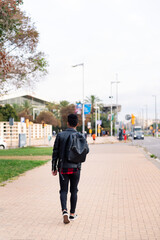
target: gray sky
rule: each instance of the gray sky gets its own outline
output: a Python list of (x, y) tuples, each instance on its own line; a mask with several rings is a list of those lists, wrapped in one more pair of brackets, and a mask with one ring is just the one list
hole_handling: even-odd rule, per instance
[[(96, 95), (102, 100), (104, 104), (110, 104), (111, 85), (110, 82), (116, 80), (116, 72), (120, 83), (118, 86), (118, 101), (122, 106), (122, 111), (120, 115), (120, 119), (124, 118), (125, 114), (131, 114), (140, 115), (143, 109), (145, 115), (146, 104), (148, 107), (148, 114), (150, 118), (154, 118), (155, 100), (152, 96), (160, 94), (160, 15), (160, 2), (157, 0), (68, 0), (24, 0), (24, 4), (23, 8), (35, 24), (40, 34), (40, 40), (39, 49), (47, 54), (49, 61), (49, 74), (38, 85), (36, 93), (43, 98), (52, 101), (67, 100), (71, 102), (82, 100), (82, 68), (73, 68), (70, 66), (83, 62), (85, 67), (85, 96)], [(112, 84), (113, 98), (113, 102), (116, 102), (116, 85)], [(157, 106), (158, 116), (160, 119), (160, 95), (157, 98)]]

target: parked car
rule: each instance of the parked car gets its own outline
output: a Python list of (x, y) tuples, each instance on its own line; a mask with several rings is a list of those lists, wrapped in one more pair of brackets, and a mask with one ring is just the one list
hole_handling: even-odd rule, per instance
[(141, 131), (135, 131), (133, 134), (133, 138), (136, 139), (142, 139), (143, 141), (144, 137), (144, 133)]
[(1, 136), (0, 139), (0, 149), (6, 149), (7, 145), (6, 143), (2, 138)]

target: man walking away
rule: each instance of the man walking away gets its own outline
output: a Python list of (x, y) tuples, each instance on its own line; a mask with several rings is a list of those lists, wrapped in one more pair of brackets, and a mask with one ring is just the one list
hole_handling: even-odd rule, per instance
[[(78, 185), (80, 177), (81, 163), (73, 163), (68, 161), (69, 148), (71, 144), (71, 137), (72, 135), (77, 133), (76, 128), (78, 123), (78, 119), (77, 115), (73, 114), (69, 114), (71, 115), (68, 115), (68, 121), (67, 123), (68, 127), (65, 131), (58, 133), (54, 145), (52, 157), (52, 172), (53, 176), (57, 176), (57, 171), (59, 171), (60, 194), (60, 199), (62, 211), (63, 218), (63, 222), (66, 224), (70, 222), (70, 220), (74, 220), (78, 217), (75, 213), (76, 208), (77, 200)], [(70, 190), (71, 194), (70, 201), (70, 217), (67, 210), (67, 202), (68, 186), (70, 182)], [(89, 152), (89, 148), (88, 150), (87, 154)]]

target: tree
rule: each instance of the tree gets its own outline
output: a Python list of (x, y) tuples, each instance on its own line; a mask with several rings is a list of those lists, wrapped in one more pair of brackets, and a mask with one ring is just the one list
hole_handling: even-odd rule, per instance
[(60, 101), (60, 108), (65, 107), (67, 107), (70, 103), (68, 101), (64, 100), (62, 101)]
[(69, 104), (71, 105), (68, 105), (64, 107), (62, 107), (60, 111), (61, 117), (61, 124), (63, 129), (67, 127), (67, 121), (68, 119), (67, 118), (69, 114), (75, 114), (75, 105), (73, 104)]
[(30, 119), (28, 120), (33, 121), (33, 113), (32, 115), (33, 108), (30, 102), (26, 100), (25, 100), (23, 104), (21, 105), (19, 105), (19, 110), (18, 108), (14, 103), (14, 105), (19, 111), (17, 112), (19, 119), (22, 117), (26, 118), (24, 119)]
[(6, 106), (1, 106), (0, 104), (0, 120), (3, 121), (9, 121), (9, 118), (14, 118), (15, 121), (19, 120), (18, 119), (18, 117), (14, 109), (11, 105), (7, 104), (4, 105)]
[(95, 127), (93, 126), (94, 124), (94, 117), (95, 107), (96, 103), (100, 102), (101, 100), (97, 97), (95, 95), (91, 95), (91, 96), (86, 98), (85, 102), (87, 103), (91, 103), (91, 123), (92, 129)]
[(49, 112), (44, 111), (40, 113), (36, 119), (36, 122), (39, 123), (43, 123), (43, 122), (47, 124), (51, 124), (52, 126), (57, 127), (57, 126), (60, 127), (60, 121), (57, 119), (56, 118), (52, 113), (48, 111)]
[(31, 23), (31, 19), (25, 15), (25, 13), (20, 10), (20, 5), (24, 2), (21, 0), (0, 0), (0, 87), (0, 95), (1, 95), (8, 91), (11, 87), (15, 86), (17, 88), (27, 85), (33, 85), (36, 76), (38, 75), (42, 76), (42, 75), (47, 73), (47, 63), (42, 52), (37, 52), (37, 46), (39, 39), (39, 34), (35, 28), (34, 24)]
[(23, 108), (21, 105), (14, 103), (12, 105), (14, 109), (17, 114), (21, 112), (22, 112)]

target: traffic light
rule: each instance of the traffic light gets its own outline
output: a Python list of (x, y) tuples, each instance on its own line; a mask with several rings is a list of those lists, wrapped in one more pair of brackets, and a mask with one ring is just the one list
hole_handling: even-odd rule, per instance
[(132, 125), (135, 125), (135, 117), (132, 113), (131, 115), (131, 121)]

